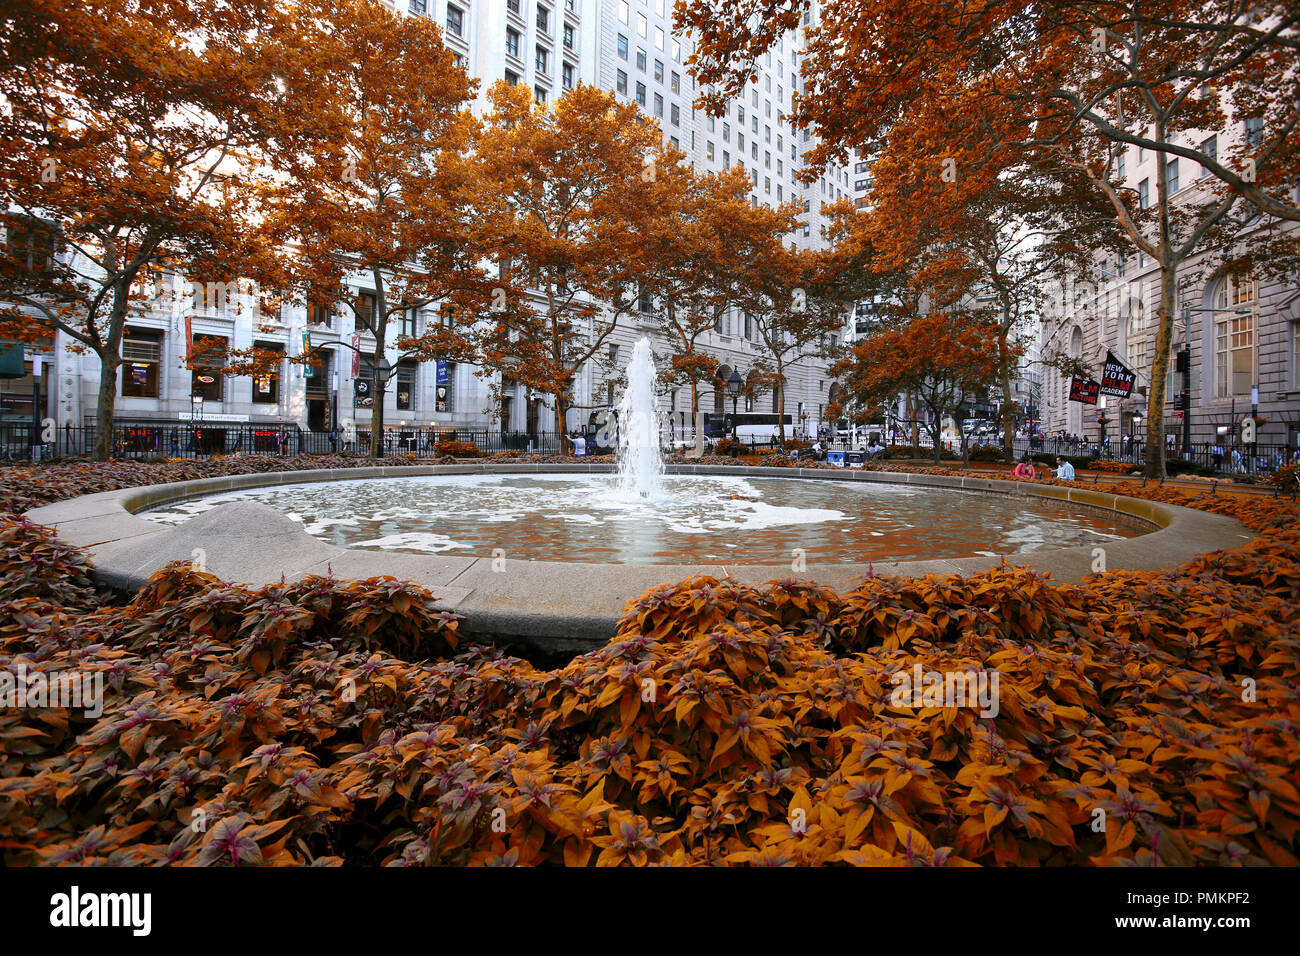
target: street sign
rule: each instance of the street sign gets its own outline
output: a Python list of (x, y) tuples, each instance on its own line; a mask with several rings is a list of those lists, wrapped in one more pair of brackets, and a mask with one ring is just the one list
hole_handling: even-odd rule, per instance
[(211, 384), (216, 380), (211, 376), (205, 376), (199, 376), (197, 380), (201, 383), (206, 384)]

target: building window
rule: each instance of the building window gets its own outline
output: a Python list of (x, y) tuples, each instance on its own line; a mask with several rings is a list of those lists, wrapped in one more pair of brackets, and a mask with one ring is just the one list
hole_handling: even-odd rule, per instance
[(646, 105), (646, 87), (644, 83), (638, 81), (636, 85), (636, 102), (644, 109)]
[(657, 26), (655, 28), (655, 36), (654, 40), (656, 48), (662, 51), (665, 47), (665, 35), (663, 29)]
[(547, 100), (547, 92), (542, 86), (535, 86), (534, 92), (535, 94), (535, 103), (538, 105), (544, 105)]
[(458, 37), (463, 36), (463, 11), (459, 8), (450, 4), (447, 9), (446, 23), (448, 33)]
[(711, 140), (706, 143), (706, 158), (711, 161), (715, 158), (715, 149), (714, 144)]
[(642, 38), (648, 38), (648, 20), (644, 14), (638, 13), (637, 18), (637, 33)]
[(520, 33), (511, 28), (507, 28), (506, 52), (517, 59), (520, 55)]
[(563, 28), (563, 44), (566, 49), (572, 50), (574, 47), (574, 30), (572, 25), (566, 23)]
[(317, 305), (309, 303), (307, 307), (307, 324), (323, 326), (328, 328), (332, 326), (332, 313), (329, 307), (324, 305)]
[(396, 370), (396, 406), (398, 410), (411, 410), (415, 408), (414, 398), (415, 392), (416, 366), (414, 362), (408, 361), (398, 362)]
[(227, 350), (227, 340), (221, 336), (194, 334), (191, 356), (191, 371), (193, 395), (212, 402), (222, 402), (222, 376), (220, 369), (225, 365)]
[[(680, 74), (676, 71), (672, 71), (670, 75), (670, 88), (673, 93), (680, 93)], [(712, 123), (712, 117), (710, 117), (710, 123)]]
[(627, 25), (629, 22), (629, 5), (627, 0), (620, 0), (619, 5), (619, 12), (618, 14), (620, 22)]
[[(1200, 150), (1206, 157), (1212, 161), (1217, 161), (1217, 135), (1212, 135), (1200, 143)], [(1209, 175), (1209, 170), (1202, 166), (1201, 176)]]
[(540, 33), (549, 33), (549, 27), (550, 9), (539, 4), (537, 8), (536, 17), (536, 26)]
[(620, 33), (617, 39), (617, 53), (619, 58), (625, 61), (628, 60), (628, 38)]
[(680, 126), (680, 107), (675, 103), (670, 106), (670, 123), (675, 126)]
[(521, 0), (507, 0), (507, 9), (511, 12), (517, 15), (521, 13)]
[(1130, 368), (1140, 372), (1148, 368), (1149, 352), (1148, 324), (1144, 306), (1140, 301), (1132, 300), (1126, 333), (1126, 356)]
[(123, 397), (159, 398), (159, 373), (163, 336), (160, 331), (128, 328), (124, 332), (122, 344), (122, 392)]
[(1175, 157), (1168, 160), (1166, 164), (1166, 174), (1168, 194), (1172, 195), (1179, 190), (1179, 165), (1178, 158)]
[(1245, 140), (1248, 147), (1252, 149), (1257, 149), (1262, 145), (1263, 131), (1263, 124), (1262, 117), (1251, 117), (1244, 120)]
[[(258, 404), (278, 404), (279, 400), (280, 368), (280, 362), (277, 362), (275, 367), (260, 375), (255, 375), (253, 379), (252, 402)], [(284, 353), (284, 345), (275, 343), (254, 342), (255, 348), (267, 352)]]
[(722, 126), (723, 132), (723, 138), (724, 142), (730, 142), (731, 130), (729, 123), (724, 122)]
[(622, 70), (618, 70), (616, 76), (616, 89), (619, 94), (626, 96), (628, 89), (628, 78), (626, 72)]
[(423, 15), (427, 13), (427, 0), (409, 0), (408, 7), (410, 13), (419, 15)]
[(547, 75), (549, 72), (548, 68), (549, 64), (548, 51), (544, 48), (538, 45), (535, 49), (535, 69), (538, 74)]
[(662, 95), (656, 93), (654, 96), (654, 115), (659, 118), (663, 118), (663, 111), (664, 103)]
[(520, 76), (512, 71), (506, 69), (504, 76), (504, 80), (506, 84), (511, 86), (518, 85), (520, 81)]
[(647, 55), (644, 50), (638, 49), (636, 57), (636, 63), (638, 71), (645, 72), (647, 69)]
[(643, 314), (651, 314), (653, 311), (653, 297), (650, 292), (643, 290), (639, 292), (638, 301), (638, 310)]
[(724, 169), (729, 169), (731, 164), (731, 159), (729, 151), (723, 150), (723, 161)]
[(1139, 184), (1139, 207), (1144, 210), (1148, 208), (1149, 204), (1149, 180), (1144, 178)]
[(565, 90), (573, 89), (574, 84), (575, 74), (575, 70), (573, 65), (567, 62), (562, 65), (562, 85)]
[(416, 309), (406, 309), (398, 314), (399, 325), (398, 330), (399, 336), (412, 337), (416, 335)]
[(1215, 298), (1215, 308), (1224, 310), (1249, 309), (1244, 314), (1233, 311), (1215, 312), (1216, 396), (1223, 398), (1249, 395), (1255, 383), (1255, 335), (1254, 320), (1255, 280), (1251, 278), (1226, 277), (1221, 284)]
[(356, 306), (356, 319), (358, 328), (373, 328), (377, 309), (377, 296), (375, 292), (363, 292), (358, 294)]
[(1292, 379), (1290, 388), (1294, 391), (1300, 391), (1300, 321), (1290, 323), (1292, 344), (1291, 353), (1291, 363)]
[(656, 82), (662, 83), (664, 79), (664, 63), (657, 58), (654, 63), (654, 78)]

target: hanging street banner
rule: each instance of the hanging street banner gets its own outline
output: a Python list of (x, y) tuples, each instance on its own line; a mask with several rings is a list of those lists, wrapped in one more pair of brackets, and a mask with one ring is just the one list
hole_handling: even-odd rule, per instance
[(1112, 352), (1108, 350), (1100, 387), (1101, 394), (1126, 398), (1131, 394), (1137, 376), (1121, 361)]
[(353, 357), (352, 358), (352, 376), (355, 380), (360, 374), (360, 351), (359, 351), (361, 339), (359, 334), (352, 336)]
[(1090, 379), (1084, 380), (1077, 377), (1072, 377), (1070, 387), (1069, 400), (1090, 405), (1097, 405), (1100, 388), (1100, 383)]

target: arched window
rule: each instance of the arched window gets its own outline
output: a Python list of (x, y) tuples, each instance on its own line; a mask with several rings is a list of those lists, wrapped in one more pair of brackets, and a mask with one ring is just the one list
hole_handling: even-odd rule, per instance
[(1225, 276), (1219, 283), (1212, 297), (1213, 306), (1215, 354), (1215, 396), (1223, 398), (1249, 395), (1256, 380), (1256, 348), (1255, 319), (1256, 283), (1253, 277)]

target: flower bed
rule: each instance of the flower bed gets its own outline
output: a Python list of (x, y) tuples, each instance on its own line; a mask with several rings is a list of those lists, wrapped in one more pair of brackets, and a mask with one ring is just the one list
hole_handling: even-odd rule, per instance
[[(755, 587), (704, 578), (654, 588), (630, 605), (610, 644), (549, 671), (481, 648), (461, 649), (458, 618), (437, 610), (428, 591), (390, 579), (346, 583), (320, 578), (260, 589), (231, 586), (179, 564), (161, 572), (125, 605), (95, 592), (83, 556), (23, 520), (0, 516), (0, 666), (104, 674), (104, 714), (42, 708), (0, 709), (0, 827), (6, 864), (560, 863), (575, 864), (1297, 864), (1300, 817), (1300, 638), (1300, 510), (1272, 499), (1189, 495), (1153, 486), (1133, 494), (1236, 516), (1260, 535), (1248, 544), (1162, 573), (1115, 571), (1064, 587), (1009, 565), (967, 578), (869, 579), (845, 594), (791, 580)], [(999, 713), (892, 700), (895, 674), (922, 672), (996, 672)]]

